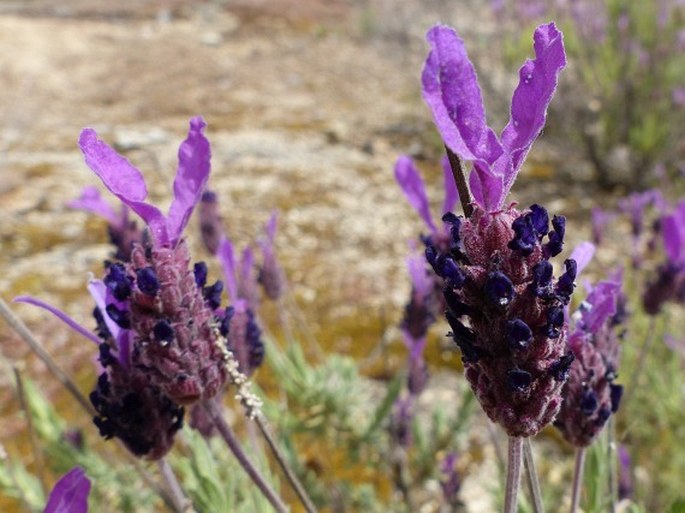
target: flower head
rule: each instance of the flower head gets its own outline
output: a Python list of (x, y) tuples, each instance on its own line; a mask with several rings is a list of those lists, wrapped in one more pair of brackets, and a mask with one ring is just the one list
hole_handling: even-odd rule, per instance
[(656, 277), (648, 283), (643, 294), (643, 305), (646, 312), (651, 315), (657, 315), (665, 303), (669, 301), (685, 301), (685, 201), (681, 201), (671, 213), (666, 214), (661, 217), (659, 224), (666, 256), (666, 260), (657, 270)]
[(150, 245), (134, 244), (129, 261), (109, 264), (103, 282), (107, 291), (99, 310), (110, 329), (113, 322), (126, 336), (126, 345), (117, 349), (130, 355), (131, 365), (144, 371), (147, 380), (175, 404), (191, 404), (198, 400), (211, 398), (222, 388), (227, 376), (221, 354), (224, 342), (218, 328), (226, 314), (219, 309), (223, 284), (219, 281), (210, 286), (206, 282), (206, 266), (200, 262), (190, 269), (190, 256), (182, 234), (205, 186), (210, 170), (210, 145), (202, 133), (206, 123), (199, 117), (191, 120), (188, 136), (179, 149), (179, 164), (173, 187), (174, 198), (166, 216), (155, 206), (145, 202), (147, 189), (141, 173), (105, 143), (99, 140), (93, 130), (87, 128), (81, 133), (79, 144), (88, 164), (109, 190), (144, 220), (150, 230), (152, 238)]
[(570, 375), (563, 393), (563, 403), (555, 424), (560, 430), (565, 439), (577, 447), (585, 447), (591, 443), (601, 430), (611, 414), (617, 412), (624, 387), (613, 383), (618, 375), (619, 342), (622, 319), (622, 303), (625, 299), (621, 291), (622, 276), (620, 271), (612, 277), (595, 285), (591, 290), (575, 316), (575, 328), (569, 336), (569, 345), (575, 358), (570, 367)]
[(537, 204), (522, 213), (512, 206), (504, 207), (504, 201), (529, 149), (544, 125), (547, 107), (556, 87), (558, 73), (566, 62), (561, 34), (551, 22), (536, 29), (534, 37), (535, 60), (527, 61), (520, 70), (520, 82), (512, 98), (511, 118), (499, 138), (487, 124), (477, 78), (462, 41), (450, 27), (436, 26), (426, 36), (431, 46), (422, 75), (424, 97), (447, 147), (462, 159), (474, 162), (469, 183), (476, 207), (470, 217), (462, 219), (448, 212), (442, 220), (450, 225), (448, 252), (428, 243), (425, 257), (445, 284), (444, 294), (452, 337), (461, 350), (467, 379), (488, 416), (502, 425), (510, 436), (532, 436), (554, 419), (561, 404), (561, 390), (573, 358), (565, 347), (567, 324), (564, 311), (573, 291), (578, 265), (572, 258), (564, 262), (564, 272), (555, 280), (550, 259), (562, 252), (567, 220), (561, 215), (550, 219), (546, 209)]
[(258, 241), (262, 254), (262, 264), (259, 270), (258, 281), (262, 286), (264, 292), (268, 298), (275, 301), (283, 294), (285, 283), (285, 278), (284, 273), (277, 259), (274, 245), (277, 223), (277, 213), (273, 211), (265, 227), (266, 236)]

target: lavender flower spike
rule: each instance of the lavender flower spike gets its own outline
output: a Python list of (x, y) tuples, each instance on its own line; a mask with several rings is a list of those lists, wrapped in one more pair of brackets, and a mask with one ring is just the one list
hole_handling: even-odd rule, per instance
[(75, 467), (63, 476), (55, 485), (50, 494), (45, 508), (43, 513), (88, 513), (88, 497), (90, 492), (91, 484), (90, 480), (86, 476), (84, 470), (79, 467)]
[(450, 27), (438, 25), (429, 30), (427, 39), (431, 47), (422, 75), (423, 95), (445, 144), (462, 159), (473, 162), (473, 170), (469, 178), (471, 191), (476, 203), (487, 212), (494, 212), (500, 209), (530, 148), (544, 126), (547, 108), (557, 85), (558, 73), (566, 64), (562, 35), (552, 23), (538, 27), (534, 35), (535, 59), (526, 61), (520, 70), (520, 82), (513, 95), (510, 120), (499, 138), (487, 124), (481, 93), (474, 67), (469, 59), (463, 42)]
[(200, 116), (190, 120), (190, 128), (187, 139), (181, 144), (178, 152), (179, 164), (173, 188), (174, 197), (167, 216), (164, 216), (158, 208), (146, 202), (147, 190), (145, 182), (141, 173), (107, 144), (98, 139), (95, 130), (87, 128), (83, 130), (79, 138), (79, 145), (88, 165), (100, 178), (106, 187), (144, 220), (150, 229), (157, 247), (175, 247), (204, 188), (210, 172), (210, 150), (209, 143), (202, 133), (206, 124)]

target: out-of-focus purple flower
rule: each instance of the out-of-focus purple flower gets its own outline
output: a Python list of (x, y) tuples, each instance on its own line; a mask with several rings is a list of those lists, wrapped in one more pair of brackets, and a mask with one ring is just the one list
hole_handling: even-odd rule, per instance
[(413, 439), (412, 432), (412, 423), (414, 416), (414, 397), (410, 394), (406, 396), (398, 398), (394, 403), (393, 410), (390, 420), (390, 432), (393, 439), (400, 447), (409, 448), (412, 444)]
[(628, 499), (632, 499), (634, 485), (633, 484), (633, 469), (630, 454), (627, 448), (623, 445), (619, 445), (617, 450), (618, 460), (618, 496), (619, 500)]
[(47, 503), (43, 513), (88, 513), (88, 500), (91, 484), (83, 469), (79, 467), (75, 467), (59, 479), (50, 493)]
[(431, 47), (422, 75), (423, 95), (445, 144), (463, 160), (473, 162), (473, 169), (469, 177), (471, 192), (476, 203), (486, 212), (499, 211), (532, 144), (544, 126), (548, 105), (556, 88), (558, 74), (566, 63), (562, 34), (551, 24), (539, 26), (534, 35), (535, 60), (527, 60), (519, 71), (520, 81), (512, 97), (511, 118), (499, 138), (487, 124), (481, 94), (474, 68), (467, 55), (464, 43), (450, 27), (437, 25), (428, 31), (427, 38)]
[(612, 220), (616, 217), (615, 213), (605, 210), (600, 207), (594, 207), (591, 212), (592, 240), (595, 245), (599, 246), (603, 241), (606, 228)]
[(606, 38), (608, 19), (608, 14), (605, 2), (600, 2), (596, 0), (569, 0), (568, 7), (572, 18), (579, 33), (584, 37), (602, 44)]
[(426, 261), (423, 255), (416, 255), (407, 259), (407, 264), (412, 284), (410, 299), (406, 305), (400, 327), (409, 337), (415, 340), (424, 339), (430, 326), (435, 322), (443, 301), (437, 301), (435, 290), (435, 281), (426, 266)]
[(254, 315), (254, 311), (249, 301), (240, 295), (237, 278), (237, 267), (235, 261), (232, 242), (224, 236), (220, 243), (217, 255), (222, 265), (227, 285), (227, 290), (232, 306), (227, 308), (219, 328), (221, 333), (227, 340), (227, 348), (233, 352), (239, 364), (240, 371), (248, 376), (252, 374), (256, 368), (260, 366), (264, 357), (265, 346), (261, 338), (261, 330)]
[[(394, 171), (396, 180), (400, 186), (410, 204), (417, 212), (429, 229), (429, 234), (426, 238), (432, 245), (439, 248), (443, 251), (449, 251), (449, 243), (451, 239), (450, 232), (452, 225), (443, 222), (439, 227), (435, 222), (430, 211), (430, 204), (421, 175), (409, 156), (401, 156), (396, 162)], [(442, 216), (453, 209), (458, 198), (458, 194), (449, 163), (445, 156), (442, 160), (444, 190), (445, 192), (440, 215)]]
[(563, 390), (563, 403), (555, 424), (567, 441), (577, 447), (585, 447), (592, 443), (612, 413), (618, 410), (624, 387), (613, 383), (618, 374), (619, 343), (621, 325), (616, 321), (616, 316), (621, 314), (619, 304), (623, 301), (621, 288), (622, 274), (620, 270), (608, 279), (599, 283), (592, 287), (586, 299), (582, 303), (579, 311), (574, 317), (576, 321), (575, 328), (569, 336), (568, 343), (575, 357), (571, 365), (569, 378)]
[(455, 506), (459, 503), (459, 494), (462, 482), (461, 477), (457, 468), (458, 456), (456, 452), (449, 452), (442, 460), (440, 464), (440, 470), (441, 476), (440, 483), (444, 499), (446, 503)]
[(551, 24), (539, 26), (534, 35), (535, 60), (527, 61), (520, 70), (520, 82), (512, 98), (511, 118), (499, 139), (487, 124), (477, 78), (462, 41), (451, 28), (440, 26), (432, 27), (427, 37), (431, 47), (423, 72), (423, 92), (445, 144), (462, 159), (474, 162), (469, 184), (477, 207), (465, 221), (449, 213), (442, 220), (450, 225), (449, 253), (427, 244), (426, 258), (437, 274), (444, 279), (448, 321), (452, 329), (451, 336), (462, 351), (466, 377), (487, 415), (495, 422), (501, 424), (510, 436), (533, 436), (554, 419), (561, 404), (561, 391), (574, 356), (565, 349), (567, 325), (564, 312), (574, 288), (577, 269), (576, 260), (566, 259), (564, 273), (555, 281), (549, 259), (562, 252), (566, 223), (564, 216), (554, 216), (551, 223), (545, 207), (534, 205), (524, 212), (502, 206), (528, 151), (544, 125), (547, 107), (556, 88), (558, 73), (566, 63), (561, 33)]
[(663, 204), (663, 198), (660, 191), (656, 189), (653, 189), (642, 192), (637, 192), (633, 193), (619, 201), (619, 207), (621, 211), (629, 216), (632, 233), (635, 238), (640, 237), (644, 229), (644, 219), (645, 209), (649, 206), (654, 206), (658, 208)]
[(661, 232), (666, 256), (666, 261), (657, 270), (656, 277), (648, 283), (643, 294), (643, 306), (647, 314), (654, 315), (659, 313), (663, 305), (669, 301), (685, 301), (685, 201), (680, 201), (672, 212), (662, 216), (659, 223), (659, 228)]
[(673, 101), (676, 106), (681, 107), (685, 106), (685, 87), (681, 86), (677, 86), (672, 91), (672, 97)]
[(87, 211), (105, 219), (108, 223), (108, 233), (111, 243), (115, 246), (117, 250), (114, 256), (117, 260), (125, 261), (129, 260), (134, 243), (142, 243), (143, 234), (135, 221), (129, 219), (129, 208), (123, 203), (118, 214), (102, 197), (97, 188), (92, 186), (88, 186), (83, 189), (81, 194), (78, 198), (67, 203), (70, 208), (79, 209)]
[(223, 231), (222, 221), (219, 209), (218, 197), (213, 191), (205, 190), (202, 194), (199, 209), (199, 217), (202, 240), (207, 250), (212, 254), (216, 254)]
[(669, 334), (664, 336), (664, 341), (667, 347), (668, 347), (673, 351), (680, 355), (681, 358), (685, 359), (685, 340), (682, 338), (677, 338)]
[(198, 400), (211, 398), (222, 388), (227, 376), (222, 357), (222, 342), (215, 327), (224, 319), (219, 307), (223, 285), (220, 281), (212, 285), (206, 284), (206, 266), (200, 262), (190, 269), (190, 256), (182, 234), (206, 184), (210, 169), (210, 146), (203, 133), (205, 122), (199, 117), (191, 119), (188, 135), (179, 148), (178, 157), (179, 163), (173, 186), (173, 200), (166, 216), (155, 206), (145, 202), (147, 190), (142, 174), (109, 146), (100, 140), (92, 129), (83, 130), (78, 142), (88, 165), (100, 178), (108, 189), (144, 220), (150, 230), (152, 238), (150, 246), (134, 245), (129, 262), (109, 264), (103, 283), (106, 288), (105, 305), (98, 305), (107, 326), (114, 324), (125, 333), (129, 332), (131, 365), (144, 370), (150, 383), (176, 404), (191, 404)]
[(277, 223), (277, 213), (273, 211), (266, 225), (266, 237), (258, 240), (262, 253), (263, 260), (258, 275), (258, 282), (262, 285), (265, 295), (270, 299), (274, 301), (278, 299), (283, 293), (285, 285), (285, 276), (276, 256), (274, 245)]

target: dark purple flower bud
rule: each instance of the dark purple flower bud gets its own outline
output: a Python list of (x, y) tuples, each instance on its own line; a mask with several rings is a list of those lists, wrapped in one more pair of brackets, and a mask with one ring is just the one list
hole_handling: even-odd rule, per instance
[(489, 274), (484, 287), (485, 297), (490, 304), (497, 307), (504, 308), (510, 304), (514, 296), (514, 289), (513, 284), (509, 278), (504, 273), (496, 271)]
[(465, 274), (457, 263), (449, 256), (440, 256), (438, 258), (439, 276), (445, 279), (446, 284), (454, 288), (460, 288), (463, 284), (465, 280)]
[(549, 373), (553, 376), (555, 380), (562, 382), (567, 380), (570, 367), (575, 358), (572, 352), (564, 355), (558, 360), (552, 364), (549, 368)]
[(577, 264), (575, 260), (571, 259), (567, 259), (565, 262), (565, 267), (566, 271), (560, 276), (555, 289), (556, 294), (560, 296), (565, 304), (569, 301), (575, 287), (575, 281), (577, 273)]
[(116, 359), (112, 354), (111, 347), (108, 343), (102, 343), (98, 346), (99, 350), (98, 360), (104, 368), (114, 363)]
[(462, 352), (462, 361), (465, 363), (475, 363), (481, 358), (481, 351), (474, 346), (476, 338), (475, 333), (469, 328), (465, 327), (458, 319), (447, 312), (446, 316), (452, 330), (451, 334), (449, 334), (454, 340)]
[(520, 319), (507, 320), (507, 323), (505, 335), (508, 346), (512, 349), (517, 350), (522, 350), (528, 347), (533, 337), (532, 332), (527, 324)]
[(437, 267), (437, 263), (438, 253), (435, 247), (431, 245), (427, 245), (425, 250), (425, 254), (426, 260), (431, 266), (437, 275), (440, 276), (440, 272)]
[(557, 255), (562, 252), (565, 233), (566, 218), (563, 216), (554, 216), (552, 222), (553, 230), (548, 235), (548, 241), (544, 248), (545, 256), (549, 258)]
[(101, 310), (96, 306), (93, 311), (93, 316), (96, 321), (96, 327), (95, 331), (99, 338), (103, 339), (107, 339), (111, 337), (111, 334), (107, 326), (105, 319)]
[(154, 338), (160, 343), (164, 344), (168, 344), (172, 342), (174, 338), (174, 329), (167, 319), (162, 319), (156, 323), (153, 329)]
[(554, 339), (559, 337), (562, 329), (564, 325), (564, 310), (560, 307), (551, 307), (547, 312), (547, 317), (546, 332), (548, 337)]
[(581, 399), (580, 406), (581, 410), (585, 415), (589, 416), (596, 411), (599, 405), (596, 393), (590, 389), (585, 390)]
[(131, 317), (129, 311), (119, 309), (115, 304), (111, 303), (106, 306), (106, 312), (109, 317), (120, 327), (124, 329), (131, 329)]
[(216, 254), (218, 249), (223, 230), (221, 218), (219, 211), (218, 198), (214, 192), (210, 191), (203, 192), (200, 200), (199, 209), (200, 228), (203, 242), (207, 250), (212, 254)]
[(513, 250), (518, 250), (524, 255), (530, 255), (537, 244), (539, 240), (538, 234), (534, 226), (530, 215), (519, 216), (511, 225), (515, 235), (513, 239), (509, 242), (508, 247)]
[(201, 288), (205, 286), (207, 282), (208, 270), (207, 266), (205, 262), (198, 262), (194, 264), (193, 271), (196, 285)]
[(530, 205), (530, 213), (526, 215), (530, 217), (532, 226), (537, 233), (539, 239), (548, 234), (549, 226), (549, 219), (547, 211), (544, 207), (536, 204)]
[(63, 438), (70, 446), (79, 451), (83, 451), (85, 445), (84, 440), (83, 431), (80, 429), (72, 429), (67, 431), (63, 434)]
[(112, 365), (98, 380), (98, 386), (90, 395), (90, 400), (97, 413), (93, 420), (104, 439), (119, 438), (134, 455), (151, 460), (156, 460), (164, 456), (172, 447), (174, 434), (182, 427), (184, 410), (162, 394), (158, 388), (150, 384), (148, 377), (143, 371), (134, 368), (124, 369), (118, 365)]
[(532, 375), (528, 372), (524, 370), (518, 369), (512, 369), (507, 372), (506, 378), (507, 382), (507, 385), (511, 391), (516, 392), (521, 392), (527, 389), (530, 385), (532, 381)]
[(645, 312), (650, 315), (657, 315), (664, 304), (675, 299), (679, 288), (685, 278), (682, 272), (681, 266), (667, 263), (660, 266), (657, 270), (657, 274), (656, 279), (648, 283), (643, 294), (642, 302)]
[(444, 299), (447, 307), (451, 315), (456, 318), (466, 315), (472, 315), (472, 309), (467, 305), (461, 301), (455, 292), (452, 288), (446, 288), (443, 292)]
[(152, 266), (136, 270), (136, 282), (139, 290), (145, 294), (151, 296), (155, 296), (159, 290), (160, 286), (159, 280)]
[(542, 260), (535, 265), (532, 269), (533, 280), (531, 284), (531, 287), (534, 293), (538, 297), (545, 297), (550, 295), (553, 275), (553, 266), (548, 260)]
[(202, 291), (203, 296), (208, 305), (212, 310), (216, 309), (220, 306), (221, 302), (221, 295), (223, 291), (224, 286), (222, 281), (218, 280), (212, 285), (204, 287)]
[(621, 399), (623, 395), (623, 390), (624, 390), (622, 385), (617, 385), (612, 383), (610, 386), (610, 394), (611, 412), (616, 413), (620, 406)]
[(233, 307), (230, 306), (225, 309), (225, 313), (220, 319), (220, 324), (219, 328), (222, 336), (227, 337), (230, 331), (230, 321), (234, 314), (235, 310)]
[(116, 263), (109, 265), (108, 271), (103, 281), (115, 298), (119, 301), (124, 301), (132, 294), (132, 280), (127, 275), (123, 264)]
[[(264, 345), (261, 339), (261, 330), (258, 325), (253, 313), (247, 306), (245, 301), (241, 300), (234, 306), (229, 322), (229, 328), (227, 338), (227, 348), (234, 354), (239, 365), (239, 370), (246, 375), (250, 376), (263, 361), (264, 353)], [(226, 317), (228, 317), (228, 308)]]

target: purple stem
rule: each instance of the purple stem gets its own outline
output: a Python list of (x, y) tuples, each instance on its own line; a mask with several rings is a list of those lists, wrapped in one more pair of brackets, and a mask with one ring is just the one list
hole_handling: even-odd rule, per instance
[(517, 513), (518, 493), (520, 487), (521, 475), (521, 468), (524, 437), (518, 437), (510, 436), (508, 446), (508, 462), (506, 483), (505, 496), (504, 513)]
[(314, 505), (303, 486), (288, 464), (283, 454), (278, 447), (271, 433), (265, 418), (261, 415), (257, 415), (255, 420), (262, 434), (270, 448), (274, 457), (286, 476), (289, 482), (308, 513), (318, 513)]
[(459, 197), (466, 218), (471, 216), (473, 212), (473, 207), (471, 204), (471, 198), (470, 193), (464, 172), (459, 158), (449, 147), (445, 146), (448, 158), (450, 164), (457, 188)]
[(235, 436), (232, 430), (217, 407), (213, 402), (208, 400), (201, 403), (204, 408), (214, 423), (222, 437), (238, 462), (278, 513), (288, 513), (288, 509), (282, 500), (265, 480), (254, 465), (250, 461)]
[(530, 439), (525, 437), (523, 445), (524, 459), (527, 475), (527, 479), (533, 503), (535, 513), (544, 513), (544, 508), (542, 500), (542, 496), (534, 459)]
[(571, 513), (575, 513), (577, 512), (580, 500), (580, 491), (582, 482), (585, 459), (585, 448), (578, 448), (576, 454), (572, 494)]

